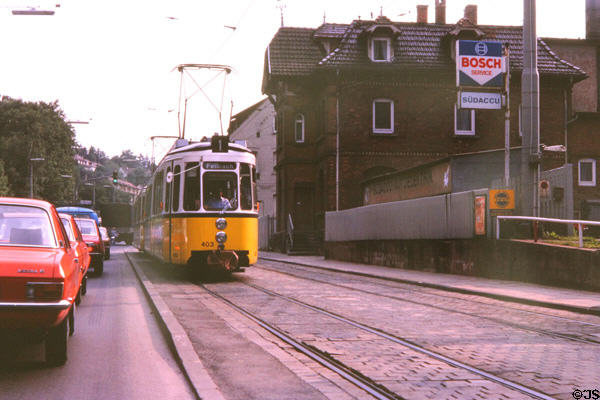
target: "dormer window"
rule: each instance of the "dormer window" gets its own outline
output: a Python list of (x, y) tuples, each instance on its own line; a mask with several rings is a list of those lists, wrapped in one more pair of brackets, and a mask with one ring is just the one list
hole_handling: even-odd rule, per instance
[(371, 47), (372, 51), (371, 56), (372, 61), (379, 62), (390, 62), (390, 38), (373, 38)]
[(385, 17), (381, 16), (377, 18), (376, 23), (365, 30), (368, 40), (368, 58), (374, 62), (391, 62), (394, 58), (394, 48), (393, 44), (396, 39), (401, 33), (399, 29), (388, 19)]

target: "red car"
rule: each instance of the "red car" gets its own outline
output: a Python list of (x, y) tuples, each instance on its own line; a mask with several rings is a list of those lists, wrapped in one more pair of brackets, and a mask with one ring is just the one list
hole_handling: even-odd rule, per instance
[(98, 226), (95, 220), (91, 218), (83, 218), (75, 217), (75, 220), (82, 234), (84, 240), (88, 246), (89, 252), (91, 259), (90, 267), (94, 268), (94, 273), (98, 276), (102, 275), (105, 252), (104, 245)]
[(80, 288), (80, 294), (77, 299), (77, 304), (78, 306), (82, 295), (85, 295), (87, 291), (87, 275), (91, 260), (88, 247), (82, 236), (73, 216), (69, 214), (58, 213), (59, 215), (72, 246), (75, 250), (80, 262), (81, 277)]
[(54, 365), (63, 365), (67, 358), (67, 338), (74, 333), (74, 303), (78, 295), (81, 279), (80, 259), (72, 246), (54, 206), (47, 202), (39, 200), (0, 197), (0, 329), (21, 332), (35, 338), (45, 339), (45, 354), (47, 363)]

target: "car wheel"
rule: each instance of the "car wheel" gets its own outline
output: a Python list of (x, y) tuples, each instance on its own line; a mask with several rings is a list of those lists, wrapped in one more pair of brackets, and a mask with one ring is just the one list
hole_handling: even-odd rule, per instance
[(110, 248), (106, 253), (106, 258), (107, 260), (110, 259)]
[(96, 264), (94, 268), (94, 271), (97, 276), (101, 276), (103, 273), (103, 259), (100, 259)]
[(45, 355), (47, 364), (54, 366), (64, 365), (67, 359), (67, 344), (69, 333), (69, 316), (67, 316), (59, 325), (50, 329), (45, 340)]
[(75, 303), (78, 307), (80, 305), (81, 301), (81, 295), (82, 289), (80, 286), (80, 290), (79, 290), (75, 299)]

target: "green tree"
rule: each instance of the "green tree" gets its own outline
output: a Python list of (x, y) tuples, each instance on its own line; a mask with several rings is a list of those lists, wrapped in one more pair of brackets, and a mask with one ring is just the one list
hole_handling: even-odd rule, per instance
[(4, 97), (0, 103), (0, 157), (5, 163), (4, 167), (8, 182), (14, 195), (21, 197), (28, 197), (30, 190), (29, 180), (32, 163), (31, 158), (43, 158), (45, 161), (37, 161), (33, 163), (34, 191), (34, 196), (55, 203), (66, 203), (72, 199), (73, 181), (60, 175), (72, 175), (75, 166), (74, 155), (75, 136), (72, 127), (66, 122), (64, 113), (59, 107), (57, 102), (49, 103), (39, 102), (35, 103)]
[(8, 182), (8, 178), (5, 173), (4, 170), (4, 164), (0, 159), (0, 196), (11, 196), (11, 191)]

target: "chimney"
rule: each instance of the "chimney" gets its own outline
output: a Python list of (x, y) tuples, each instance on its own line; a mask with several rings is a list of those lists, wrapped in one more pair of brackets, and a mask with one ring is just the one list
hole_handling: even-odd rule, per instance
[(469, 21), (475, 25), (477, 25), (477, 5), (467, 5), (464, 10), (464, 18), (468, 19)]
[(435, 0), (435, 23), (438, 24), (446, 24), (446, 0)]
[(586, 0), (586, 38), (594, 40), (600, 39), (600, 0)]
[(417, 23), (421, 23), (426, 24), (428, 19), (428, 6), (426, 5), (417, 5)]

